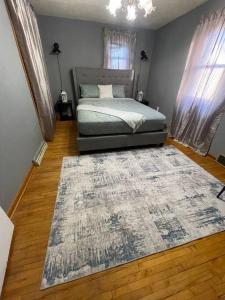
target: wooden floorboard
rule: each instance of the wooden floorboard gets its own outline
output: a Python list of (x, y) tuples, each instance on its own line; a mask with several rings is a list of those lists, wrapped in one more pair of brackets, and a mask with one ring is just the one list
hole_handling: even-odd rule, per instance
[[(1, 300), (26, 300), (43, 299), (66, 300), (74, 299), (109, 300), (113, 299), (122, 300), (156, 300), (160, 299), (175, 300), (202, 300), (225, 299), (225, 232), (216, 234), (164, 252), (149, 256), (121, 266), (74, 281), (41, 291), (40, 286), (49, 233), (53, 215), (60, 172), (63, 157), (77, 155), (75, 137), (75, 126), (72, 121), (66, 122), (57, 122), (56, 133), (54, 141), (50, 143), (41, 166), (35, 169), (12, 220), (15, 225), (14, 237), (2, 296)], [(202, 157), (190, 150), (169, 140), (168, 143), (174, 145), (202, 167), (225, 183), (225, 168), (217, 164), (212, 157)]]

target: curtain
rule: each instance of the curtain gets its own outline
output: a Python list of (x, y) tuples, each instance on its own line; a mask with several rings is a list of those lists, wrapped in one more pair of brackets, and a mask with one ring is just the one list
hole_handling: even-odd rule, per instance
[(109, 69), (132, 69), (133, 67), (134, 56), (136, 43), (136, 33), (135, 33), (105, 29), (104, 32), (104, 68)]
[(53, 139), (55, 127), (55, 117), (54, 108), (51, 96), (43, 51), (37, 22), (35, 14), (28, 0), (6, 0), (6, 4), (8, 7), (11, 18), (24, 64), (31, 88), (39, 119), (41, 128), (43, 135), (47, 141), (51, 141)]
[(202, 19), (195, 32), (190, 48), (181, 84), (179, 89), (171, 127), (171, 135), (177, 140), (185, 145), (190, 147), (201, 155), (207, 155), (214, 136), (219, 125), (221, 118), (225, 111), (225, 10), (222, 11), (218, 11), (205, 18)]

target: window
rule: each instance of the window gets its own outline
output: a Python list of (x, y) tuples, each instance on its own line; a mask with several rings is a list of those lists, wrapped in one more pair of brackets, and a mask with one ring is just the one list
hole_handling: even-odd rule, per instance
[[(194, 76), (191, 88), (190, 87), (191, 94), (191, 98), (195, 99), (195, 101), (201, 100), (204, 101), (212, 101), (214, 98), (214, 96), (217, 91), (225, 72), (225, 48), (220, 46), (219, 42), (215, 44), (209, 42), (212, 40), (221, 40), (221, 38), (217, 38), (218, 34), (218, 28), (216, 27), (213, 31), (208, 33), (205, 38), (205, 48), (202, 50), (201, 44), (200, 47), (203, 52), (199, 56), (199, 61), (202, 63), (196, 63), (196, 66), (193, 66), (192, 76)], [(190, 71), (187, 67), (184, 71), (188, 73)], [(196, 49), (192, 49), (192, 53), (193, 51)], [(204, 109), (202, 106), (202, 112)]]
[(104, 68), (111, 69), (132, 69), (133, 67), (133, 61), (135, 49), (136, 39), (136, 35), (135, 33), (116, 31), (105, 29), (104, 34)]
[(200, 23), (197, 27), (193, 38), (180, 87), (177, 98), (176, 107), (173, 116), (171, 127), (171, 135), (179, 141), (195, 150), (205, 156), (208, 152), (222, 116), (225, 110), (225, 21), (225, 16), (224, 9), (213, 13), (201, 19)]
[(121, 46), (118, 44), (113, 43), (113, 44), (110, 45), (109, 56), (108, 68), (113, 69), (128, 69), (130, 68), (129, 61), (130, 61), (129, 56), (129, 50), (128, 46), (124, 45), (125, 46)]
[(221, 49), (219, 56), (215, 59), (215, 55), (212, 55), (207, 63), (207, 65), (202, 65), (197, 67), (196, 70), (196, 75), (198, 79), (198, 85), (196, 85), (195, 96), (196, 99), (201, 99), (203, 94), (204, 94), (204, 100), (206, 101), (210, 101), (214, 99), (214, 95), (217, 91), (217, 88), (224, 75), (225, 69), (225, 49)]

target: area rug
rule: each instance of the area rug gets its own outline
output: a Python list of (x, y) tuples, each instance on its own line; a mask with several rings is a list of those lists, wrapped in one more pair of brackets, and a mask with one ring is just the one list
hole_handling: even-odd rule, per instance
[(225, 199), (217, 199), (216, 196), (222, 187), (220, 182), (171, 145), (161, 148), (155, 148), (86, 155), (75, 157), (64, 157), (61, 175), (53, 221), (50, 234), (41, 288), (43, 289), (111, 268), (151, 254), (165, 250), (225, 230)]

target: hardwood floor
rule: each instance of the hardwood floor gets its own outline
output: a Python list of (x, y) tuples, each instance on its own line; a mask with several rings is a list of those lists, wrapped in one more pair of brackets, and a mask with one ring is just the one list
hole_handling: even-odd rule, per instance
[[(107, 271), (41, 291), (40, 286), (48, 238), (53, 214), (60, 171), (63, 156), (76, 155), (74, 122), (58, 122), (55, 139), (49, 146), (41, 166), (35, 169), (27, 188), (15, 213), (12, 220), (15, 225), (14, 238), (2, 296), (2, 300), (23, 300), (46, 299), (63, 300), (75, 299), (107, 300), (111, 299), (124, 300), (153, 300), (162, 299), (173, 300), (202, 299), (206, 300), (217, 299), (225, 299), (225, 232), (214, 235), (162, 253), (153, 255)], [(201, 157), (189, 149), (176, 145), (183, 152), (217, 178), (225, 183), (225, 169), (217, 164), (211, 157)], [(168, 143), (176, 144), (173, 141), (168, 141)]]

